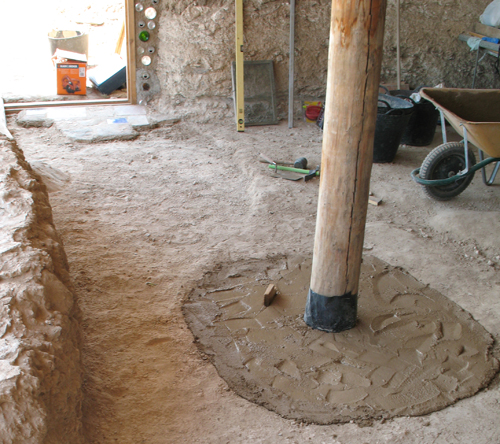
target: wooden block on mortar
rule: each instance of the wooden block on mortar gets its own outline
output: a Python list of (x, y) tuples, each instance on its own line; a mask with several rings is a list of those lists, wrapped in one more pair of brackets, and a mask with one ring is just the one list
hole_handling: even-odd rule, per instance
[(378, 198), (374, 196), (370, 196), (369, 199), (369, 204), (376, 206), (380, 205), (381, 204), (383, 199), (382, 198)]
[(264, 294), (264, 304), (266, 307), (270, 306), (273, 300), (277, 293), (277, 287), (273, 284), (269, 284)]

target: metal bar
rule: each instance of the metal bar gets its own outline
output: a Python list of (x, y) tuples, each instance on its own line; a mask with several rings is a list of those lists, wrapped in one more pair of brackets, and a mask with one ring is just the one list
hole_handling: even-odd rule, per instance
[(462, 124), (459, 125), (462, 126), (463, 130), (464, 140), (465, 161), (466, 165), (464, 172), (463, 170), (463, 173), (467, 173), (469, 170), (469, 165), (468, 146), (468, 140), (467, 131), (466, 127)]
[[(479, 45), (481, 49), (482, 48), (490, 50), (497, 52), (499, 51), (500, 45), (482, 40), (481, 40)], [(465, 42), (467, 42), (471, 35), (465, 34), (460, 34), (459, 36), (459, 40)]]
[(295, 29), (295, 0), (290, 0), (290, 33), (289, 56), (289, 88), (288, 111), (288, 126), (290, 129), (293, 128), (294, 111), (294, 51)]
[(474, 73), (473, 78), (472, 89), (476, 88), (475, 87), (476, 80), (478, 67), (480, 51), (480, 48), (477, 49), (477, 54), (476, 59)]
[(397, 87), (399, 91), (401, 88), (401, 66), (400, 61), (401, 57), (400, 44), (400, 0), (397, 0), (396, 10), (397, 16), (396, 21), (396, 25), (397, 31), (396, 29), (397, 49)]
[[(488, 186), (492, 185), (500, 168), (500, 162), (497, 161), (494, 169), (489, 179), (487, 178), (485, 166), (481, 170), (483, 183)], [(484, 152), (480, 149), (478, 149), (480, 161), (484, 161)]]
[(494, 170), (487, 185), (491, 185), (493, 183), (500, 168), (500, 162), (496, 162), (496, 165)]
[(446, 124), (444, 113), (439, 109), (440, 114), (441, 126), (442, 135), (443, 143), (447, 143)]
[(244, 41), (243, 26), (243, 0), (236, 0), (235, 12), (236, 32), (235, 40), (236, 58), (236, 105), (237, 131), (242, 133), (245, 129), (244, 114), (244, 64), (243, 45)]

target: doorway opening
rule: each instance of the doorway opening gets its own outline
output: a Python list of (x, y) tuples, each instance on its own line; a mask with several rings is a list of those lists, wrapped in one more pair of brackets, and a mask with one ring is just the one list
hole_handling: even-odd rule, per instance
[[(131, 0), (84, 0), (79, 2), (64, 0), (26, 0), (21, 4), (14, 2), (4, 2), (1, 7), (0, 22), (0, 58), (2, 62), (0, 72), (0, 96), (4, 101), (6, 111), (16, 111), (27, 108), (54, 106), (135, 103), (135, 64), (133, 22), (133, 4)], [(61, 46), (61, 42), (76, 42), (73, 52), (86, 52), (87, 58), (86, 94), (57, 94), (56, 68), (52, 57), (54, 50)], [(101, 93), (89, 78), (89, 70), (107, 65), (111, 59), (122, 60), (126, 68), (126, 83), (108, 94)]]

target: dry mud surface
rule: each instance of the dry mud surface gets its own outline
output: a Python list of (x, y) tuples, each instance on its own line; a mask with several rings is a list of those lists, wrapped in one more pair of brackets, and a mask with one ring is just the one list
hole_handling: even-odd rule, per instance
[[(313, 166), (320, 162), (321, 134), (316, 127), (302, 123), (290, 131), (284, 123), (274, 127), (254, 127), (238, 134), (231, 119), (223, 123), (200, 125), (189, 122), (145, 132), (135, 141), (83, 145), (68, 142), (55, 128), (23, 129), (10, 120), (10, 127), (29, 162), (36, 162), (40, 172), (51, 177), (50, 198), (56, 227), (63, 241), (82, 318), (84, 383), (83, 422), (87, 442), (94, 444), (235, 443), (487, 443), (499, 442), (500, 391), (497, 376), (488, 388), (443, 410), (424, 416), (377, 420), (365, 427), (352, 423), (325, 426), (304, 424), (281, 416), (238, 396), (230, 389), (206, 356), (200, 353), (180, 307), (202, 277), (224, 265), (282, 258), (296, 265), (312, 253), (318, 182), (293, 182), (270, 177), (267, 166), (257, 161), (260, 151), (277, 160), (292, 160), (305, 155)], [(394, 266), (402, 267), (418, 280), (436, 290), (467, 311), (498, 341), (500, 308), (499, 186), (486, 188), (477, 176), (468, 189), (456, 200), (444, 204), (427, 199), (408, 174), (422, 162), (430, 148), (401, 147), (393, 164), (373, 166), (371, 191), (384, 202), (369, 208), (364, 251)], [(229, 274), (241, 273), (241, 266)], [(498, 357), (496, 344), (492, 353)]]

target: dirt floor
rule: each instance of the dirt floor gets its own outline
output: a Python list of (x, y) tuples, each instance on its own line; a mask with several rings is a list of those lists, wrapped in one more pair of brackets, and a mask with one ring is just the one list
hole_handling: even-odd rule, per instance
[[(90, 69), (104, 63), (114, 54), (124, 16), (124, 0), (110, 0), (75, 2), (69, 2), (62, 0), (47, 0), (43, 2), (36, 0), (23, 1), (22, 11), (16, 2), (2, 2), (0, 20), (0, 37), (5, 44), (0, 46), (0, 58), (8, 63), (9, 69), (0, 69), (0, 95), (6, 103), (19, 102), (65, 100), (96, 100), (108, 98), (95, 88), (87, 77), (87, 96), (69, 95), (57, 95), (57, 86), (55, 69), (51, 59), (52, 49), (48, 34), (53, 30), (75, 30), (88, 34), (88, 68)], [(116, 99), (128, 97), (125, 89), (113, 93), (112, 98)], [(126, 43), (122, 47), (121, 57), (126, 59)], [(30, 12), (21, 16), (21, 11)], [(7, 43), (15, 40), (15, 44)]]
[[(403, 417), (362, 426), (355, 424), (320, 426), (285, 419), (232, 393), (205, 355), (200, 354), (181, 312), (182, 301), (206, 272), (226, 263), (278, 257), (296, 263), (312, 253), (318, 186), (318, 180), (295, 182), (270, 177), (267, 166), (257, 160), (260, 151), (280, 161), (306, 156), (312, 165), (319, 163), (322, 134), (316, 126), (300, 122), (290, 131), (284, 121), (278, 126), (248, 128), (245, 133), (236, 133), (233, 121), (203, 126), (187, 122), (142, 133), (136, 141), (86, 145), (68, 142), (55, 128), (25, 129), (16, 126), (11, 117), (9, 126), (28, 160), (48, 178), (55, 224), (64, 242), (82, 314), (84, 383), (84, 427), (89, 444), (241, 443), (469, 443), (500, 443), (500, 389), (497, 376), (489, 388), (444, 410), (422, 417)], [(393, 164), (374, 164), (371, 191), (384, 200), (380, 206), (369, 206), (365, 252), (406, 270), (464, 308), (498, 340), (500, 336), (500, 239), (500, 186), (484, 187), (478, 174), (469, 188), (455, 200), (443, 203), (428, 199), (410, 177), (410, 171), (421, 164), (430, 148), (401, 147)]]

